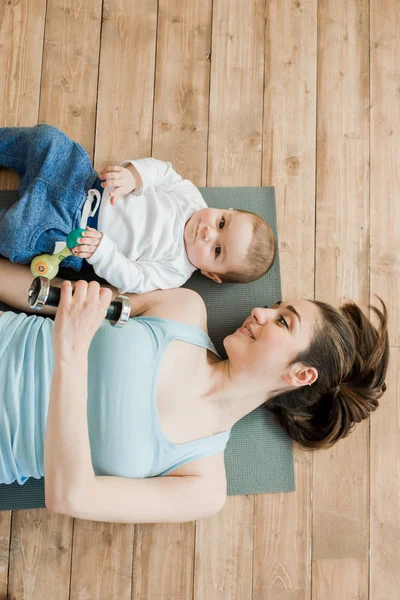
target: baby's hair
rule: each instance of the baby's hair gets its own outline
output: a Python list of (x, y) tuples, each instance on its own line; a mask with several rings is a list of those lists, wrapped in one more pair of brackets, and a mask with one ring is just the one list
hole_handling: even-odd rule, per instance
[(271, 267), (274, 261), (276, 253), (276, 241), (270, 224), (260, 216), (252, 212), (240, 209), (234, 211), (251, 216), (253, 227), (253, 237), (244, 264), (241, 266), (240, 271), (231, 271), (219, 275), (222, 281), (232, 283), (248, 283), (256, 280), (266, 273)]

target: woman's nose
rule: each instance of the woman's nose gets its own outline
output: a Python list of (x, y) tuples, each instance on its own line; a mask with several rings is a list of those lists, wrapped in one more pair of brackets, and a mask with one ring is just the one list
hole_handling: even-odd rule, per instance
[(252, 310), (251, 315), (255, 320), (257, 323), (261, 324), (265, 323), (268, 318), (268, 316), (272, 309), (266, 308), (257, 307)]

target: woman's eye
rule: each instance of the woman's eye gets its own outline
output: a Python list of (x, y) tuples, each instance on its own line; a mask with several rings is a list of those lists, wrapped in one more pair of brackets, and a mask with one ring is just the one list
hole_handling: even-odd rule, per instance
[(223, 229), (223, 228), (225, 224), (225, 220), (223, 217), (219, 223), (219, 229)]
[(288, 324), (282, 315), (277, 319), (279, 323), (283, 324), (288, 330), (289, 328)]
[(215, 250), (215, 255), (216, 257), (220, 255), (221, 249), (222, 248), (218, 245), (216, 245)]

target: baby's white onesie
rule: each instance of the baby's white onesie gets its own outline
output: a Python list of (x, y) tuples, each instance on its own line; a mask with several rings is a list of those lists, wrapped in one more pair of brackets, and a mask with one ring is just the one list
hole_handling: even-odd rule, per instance
[(104, 235), (98, 247), (88, 261), (93, 266), (95, 273), (119, 289), (119, 293), (143, 293), (158, 289), (176, 288), (182, 286), (196, 269), (187, 258), (184, 242), (184, 226), (193, 213), (207, 206), (200, 192), (193, 183), (184, 179), (174, 171), (170, 163), (151, 158), (121, 162), (122, 167), (130, 163), (135, 166), (142, 179), (143, 187), (117, 199), (112, 207), (109, 195), (113, 188), (104, 188), (98, 216), (98, 228)]

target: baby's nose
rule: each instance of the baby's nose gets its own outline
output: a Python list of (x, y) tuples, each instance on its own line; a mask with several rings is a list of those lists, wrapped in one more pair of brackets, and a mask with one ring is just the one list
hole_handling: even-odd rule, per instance
[(215, 230), (209, 227), (210, 226), (205, 226), (202, 233), (203, 233), (203, 241), (206, 242), (213, 241), (215, 238)]

